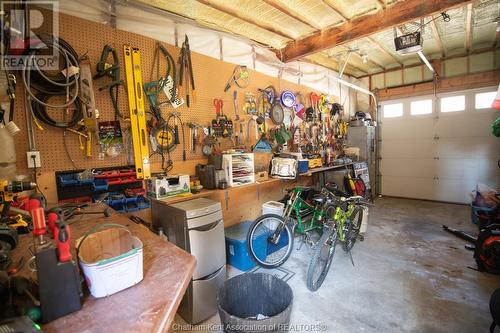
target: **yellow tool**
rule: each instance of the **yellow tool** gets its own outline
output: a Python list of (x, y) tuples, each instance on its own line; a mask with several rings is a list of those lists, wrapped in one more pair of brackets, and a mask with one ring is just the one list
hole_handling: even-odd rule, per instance
[(97, 111), (95, 105), (95, 99), (92, 81), (92, 76), (90, 64), (88, 60), (83, 60), (80, 64), (80, 86), (81, 92), (80, 96), (83, 106), (83, 123), (86, 134), (86, 157), (92, 157), (92, 135), (96, 137), (96, 142), (98, 142), (98, 136)]
[(133, 48), (128, 45), (124, 45), (125, 73), (126, 71), (127, 88), (131, 126), (131, 130), (134, 153), (135, 165), (137, 178), (142, 179), (149, 179), (151, 175), (149, 159), (148, 138), (146, 127), (146, 120), (144, 106), (144, 95), (142, 91), (143, 84), (142, 81), (140, 52), (138, 48)]

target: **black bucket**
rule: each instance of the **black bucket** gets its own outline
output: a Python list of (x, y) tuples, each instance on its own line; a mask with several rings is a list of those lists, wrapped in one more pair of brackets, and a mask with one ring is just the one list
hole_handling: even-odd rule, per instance
[(293, 294), (292, 290), (288, 284), (282, 280), (272, 275), (260, 273), (250, 273), (237, 276), (226, 281), (218, 293), (218, 303), (219, 315), (225, 332), (229, 333), (238, 332), (244, 333), (265, 332), (288, 332), (293, 300)]

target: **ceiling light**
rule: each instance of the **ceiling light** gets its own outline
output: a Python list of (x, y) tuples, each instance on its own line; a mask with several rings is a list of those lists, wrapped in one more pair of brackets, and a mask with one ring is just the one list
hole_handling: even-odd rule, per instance
[(417, 51), (418, 54), (421, 59), (430, 70), (433, 73), (435, 73), (435, 70), (431, 64), (425, 56), (422, 51)]
[(362, 55), (362, 60), (364, 64), (365, 62), (365, 65), (368, 61), (367, 55)]

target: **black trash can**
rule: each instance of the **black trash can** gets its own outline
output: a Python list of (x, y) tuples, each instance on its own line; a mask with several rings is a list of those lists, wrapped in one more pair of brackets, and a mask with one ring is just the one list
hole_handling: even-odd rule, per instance
[(218, 293), (218, 306), (221, 323), (224, 328), (224, 332), (231, 333), (282, 332), (288, 332), (293, 300), (293, 294), (292, 290), (288, 284), (282, 280), (269, 274), (257, 273), (249, 273), (237, 276), (226, 281)]

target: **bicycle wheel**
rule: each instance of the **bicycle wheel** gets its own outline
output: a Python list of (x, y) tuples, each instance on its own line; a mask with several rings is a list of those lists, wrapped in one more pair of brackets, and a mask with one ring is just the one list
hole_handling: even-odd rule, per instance
[(290, 256), (293, 246), (293, 234), (291, 229), (286, 223), (283, 217), (275, 214), (265, 214), (256, 219), (251, 226), (247, 235), (247, 241), (248, 251), (251, 257), (259, 266), (267, 268), (274, 268), (283, 264)]
[(328, 273), (334, 256), (337, 239), (337, 230), (336, 226), (325, 228), (322, 236), (318, 242), (317, 247), (308, 267), (307, 278), (307, 288), (312, 291), (316, 291), (320, 288)]
[(347, 252), (351, 250), (355, 243), (357, 239), (359, 234), (363, 216), (363, 210), (360, 206), (356, 206), (350, 216), (347, 218), (346, 222), (345, 241), (344, 239), (343, 249)]

